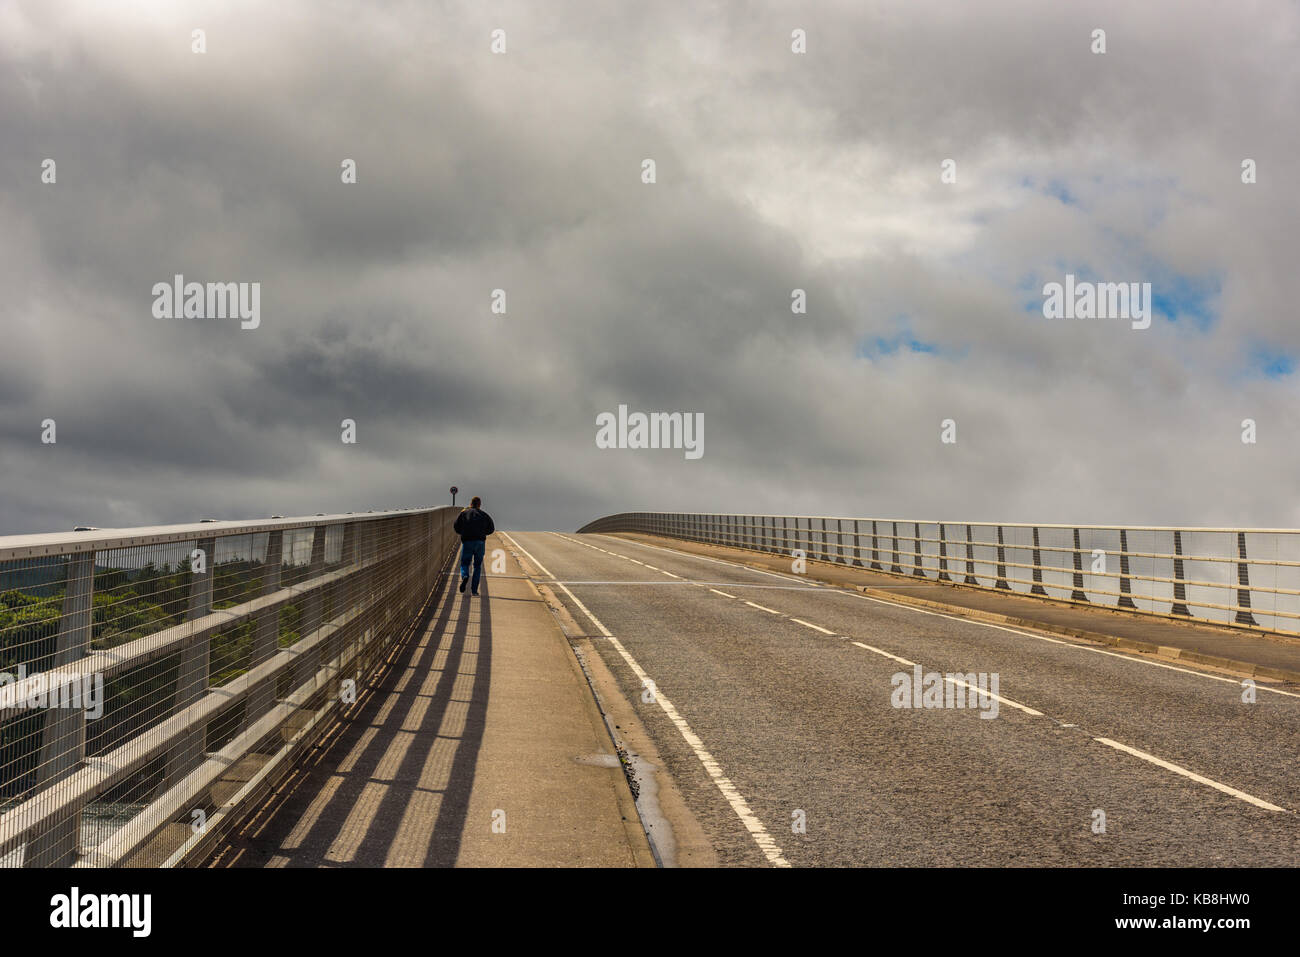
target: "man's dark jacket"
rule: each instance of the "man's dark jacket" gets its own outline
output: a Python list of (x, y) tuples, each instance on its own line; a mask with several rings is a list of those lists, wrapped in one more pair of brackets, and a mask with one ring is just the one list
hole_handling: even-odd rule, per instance
[(471, 507), (462, 511), (455, 520), (454, 531), (459, 534), (463, 542), (468, 541), (483, 541), (496, 530), (490, 515), (478, 508)]

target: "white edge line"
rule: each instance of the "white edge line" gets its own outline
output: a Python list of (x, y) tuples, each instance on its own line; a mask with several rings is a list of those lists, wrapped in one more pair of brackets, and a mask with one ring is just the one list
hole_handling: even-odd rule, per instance
[[(688, 744), (768, 861), (775, 866), (786, 868), (791, 866), (784, 857), (780, 848), (708, 751), (704, 749), (702, 741), (669, 701), (655, 685), (654, 698)], [(637, 678), (644, 683), (651, 680), (626, 649), (564, 584), (557, 583), (622, 657)]]
[(512, 537), (508, 533), (502, 532), (500, 534), (509, 541), (525, 555), (540, 570), (550, 579), (555, 577), (533, 556), (525, 549)]

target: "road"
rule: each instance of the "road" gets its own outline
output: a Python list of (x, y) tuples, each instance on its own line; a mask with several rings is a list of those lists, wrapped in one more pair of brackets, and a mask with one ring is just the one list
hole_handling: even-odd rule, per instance
[[(1300, 731), (1300, 686), (1261, 683), (1254, 703), (1245, 702), (1239, 677), (1160, 663), (1056, 636), (964, 620), (826, 587), (800, 576), (775, 574), (610, 536), (523, 532), (504, 536), (537, 583), (553, 591), (585, 632), (657, 750), (664, 768), (723, 866), (1293, 866), (1300, 862)], [(926, 672), (997, 675), (997, 696), (974, 708), (896, 708), (896, 674), (912, 675), (916, 664)]]

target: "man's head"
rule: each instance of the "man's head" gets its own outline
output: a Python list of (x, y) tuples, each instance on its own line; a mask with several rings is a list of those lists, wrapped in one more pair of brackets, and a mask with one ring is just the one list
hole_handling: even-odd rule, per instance
[(475, 495), (471, 500), (470, 506), (474, 508), (479, 508), (481, 505), (481, 498)]

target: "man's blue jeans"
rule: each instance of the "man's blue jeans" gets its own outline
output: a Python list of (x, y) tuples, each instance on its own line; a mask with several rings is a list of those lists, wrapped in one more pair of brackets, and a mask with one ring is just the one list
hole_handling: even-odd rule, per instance
[(462, 579), (468, 577), (471, 559), (473, 559), (473, 577), (471, 585), (471, 591), (477, 594), (481, 575), (481, 570), (485, 553), (485, 540), (463, 541), (460, 559), (460, 569)]

